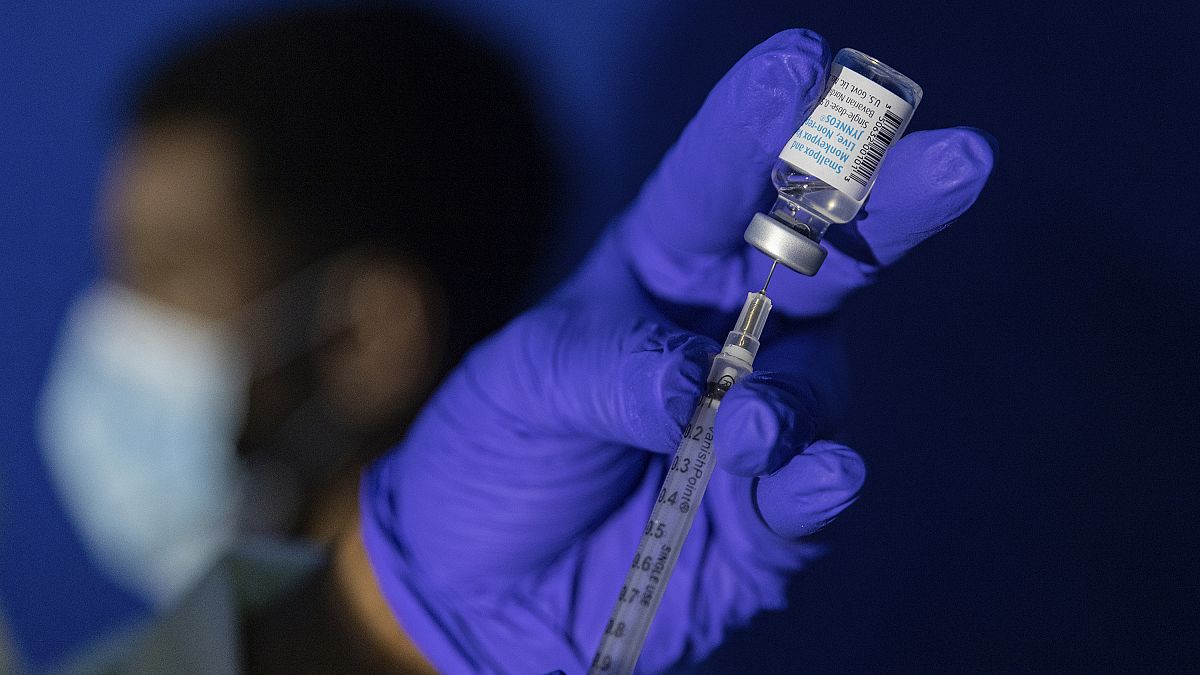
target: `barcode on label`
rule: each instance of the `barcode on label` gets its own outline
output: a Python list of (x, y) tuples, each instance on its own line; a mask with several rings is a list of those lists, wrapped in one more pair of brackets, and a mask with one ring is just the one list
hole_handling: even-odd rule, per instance
[(876, 170), (885, 153), (890, 146), (903, 120), (891, 110), (886, 110), (883, 115), (877, 122), (865, 148), (854, 162), (854, 168), (847, 178), (856, 182), (865, 188)]

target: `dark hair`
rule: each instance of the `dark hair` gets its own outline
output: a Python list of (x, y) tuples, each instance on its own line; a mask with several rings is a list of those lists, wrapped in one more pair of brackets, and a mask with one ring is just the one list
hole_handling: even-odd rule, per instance
[(263, 207), (301, 261), (315, 261), (348, 247), (365, 245), (409, 252), (428, 264), (448, 294), (455, 344), (451, 355), (494, 329), (511, 314), (545, 240), (551, 172), (530, 103), (511, 67), (478, 44), (412, 10), (381, 6), (293, 10), (232, 25), (166, 59), (140, 89), (131, 112), (135, 126), (184, 119), (213, 119), (236, 134), (247, 170), (245, 192), (255, 206)]

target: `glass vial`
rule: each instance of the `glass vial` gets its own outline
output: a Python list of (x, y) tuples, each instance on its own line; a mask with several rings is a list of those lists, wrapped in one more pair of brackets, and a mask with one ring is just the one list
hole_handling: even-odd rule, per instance
[(922, 96), (922, 89), (910, 79), (874, 58), (853, 49), (841, 49), (833, 59), (827, 91), (811, 114), (784, 147), (771, 175), (778, 197), (768, 214), (757, 214), (746, 232), (746, 240), (779, 261), (804, 274), (815, 274), (826, 252), (818, 244), (831, 224), (848, 222), (857, 214), (873, 185), (885, 153), (904, 132)]

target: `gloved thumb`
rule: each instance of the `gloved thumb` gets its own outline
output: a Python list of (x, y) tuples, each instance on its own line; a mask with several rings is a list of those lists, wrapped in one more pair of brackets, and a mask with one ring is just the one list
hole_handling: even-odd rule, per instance
[[(742, 233), (754, 212), (763, 208), (770, 185), (768, 177), (779, 152), (819, 100), (827, 80), (830, 52), (824, 40), (812, 31), (794, 29), (778, 33), (749, 51), (717, 84), (644, 187), (617, 231), (625, 255), (638, 277), (656, 297), (693, 304), (699, 299), (729, 309), (744, 296), (745, 283), (741, 275), (724, 267), (729, 257), (746, 248)], [(719, 266), (720, 274), (704, 274), (705, 268)]]
[(761, 204), (767, 177), (779, 151), (818, 101), (824, 90), (830, 57), (829, 48), (821, 36), (809, 30), (794, 29), (780, 32), (753, 48), (719, 81), (643, 189), (635, 205), (638, 215), (630, 220), (648, 245), (666, 246), (692, 254), (727, 253), (742, 247), (742, 232), (749, 217)]

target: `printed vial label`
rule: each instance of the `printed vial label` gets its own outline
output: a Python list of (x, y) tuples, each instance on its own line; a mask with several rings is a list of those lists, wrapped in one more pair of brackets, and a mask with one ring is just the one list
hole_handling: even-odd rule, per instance
[(907, 125), (914, 107), (883, 87), (851, 69), (834, 65), (839, 69), (832, 85), (809, 117), (795, 133), (778, 157), (803, 172), (816, 177), (855, 200), (861, 201), (865, 196), (884, 154)]

